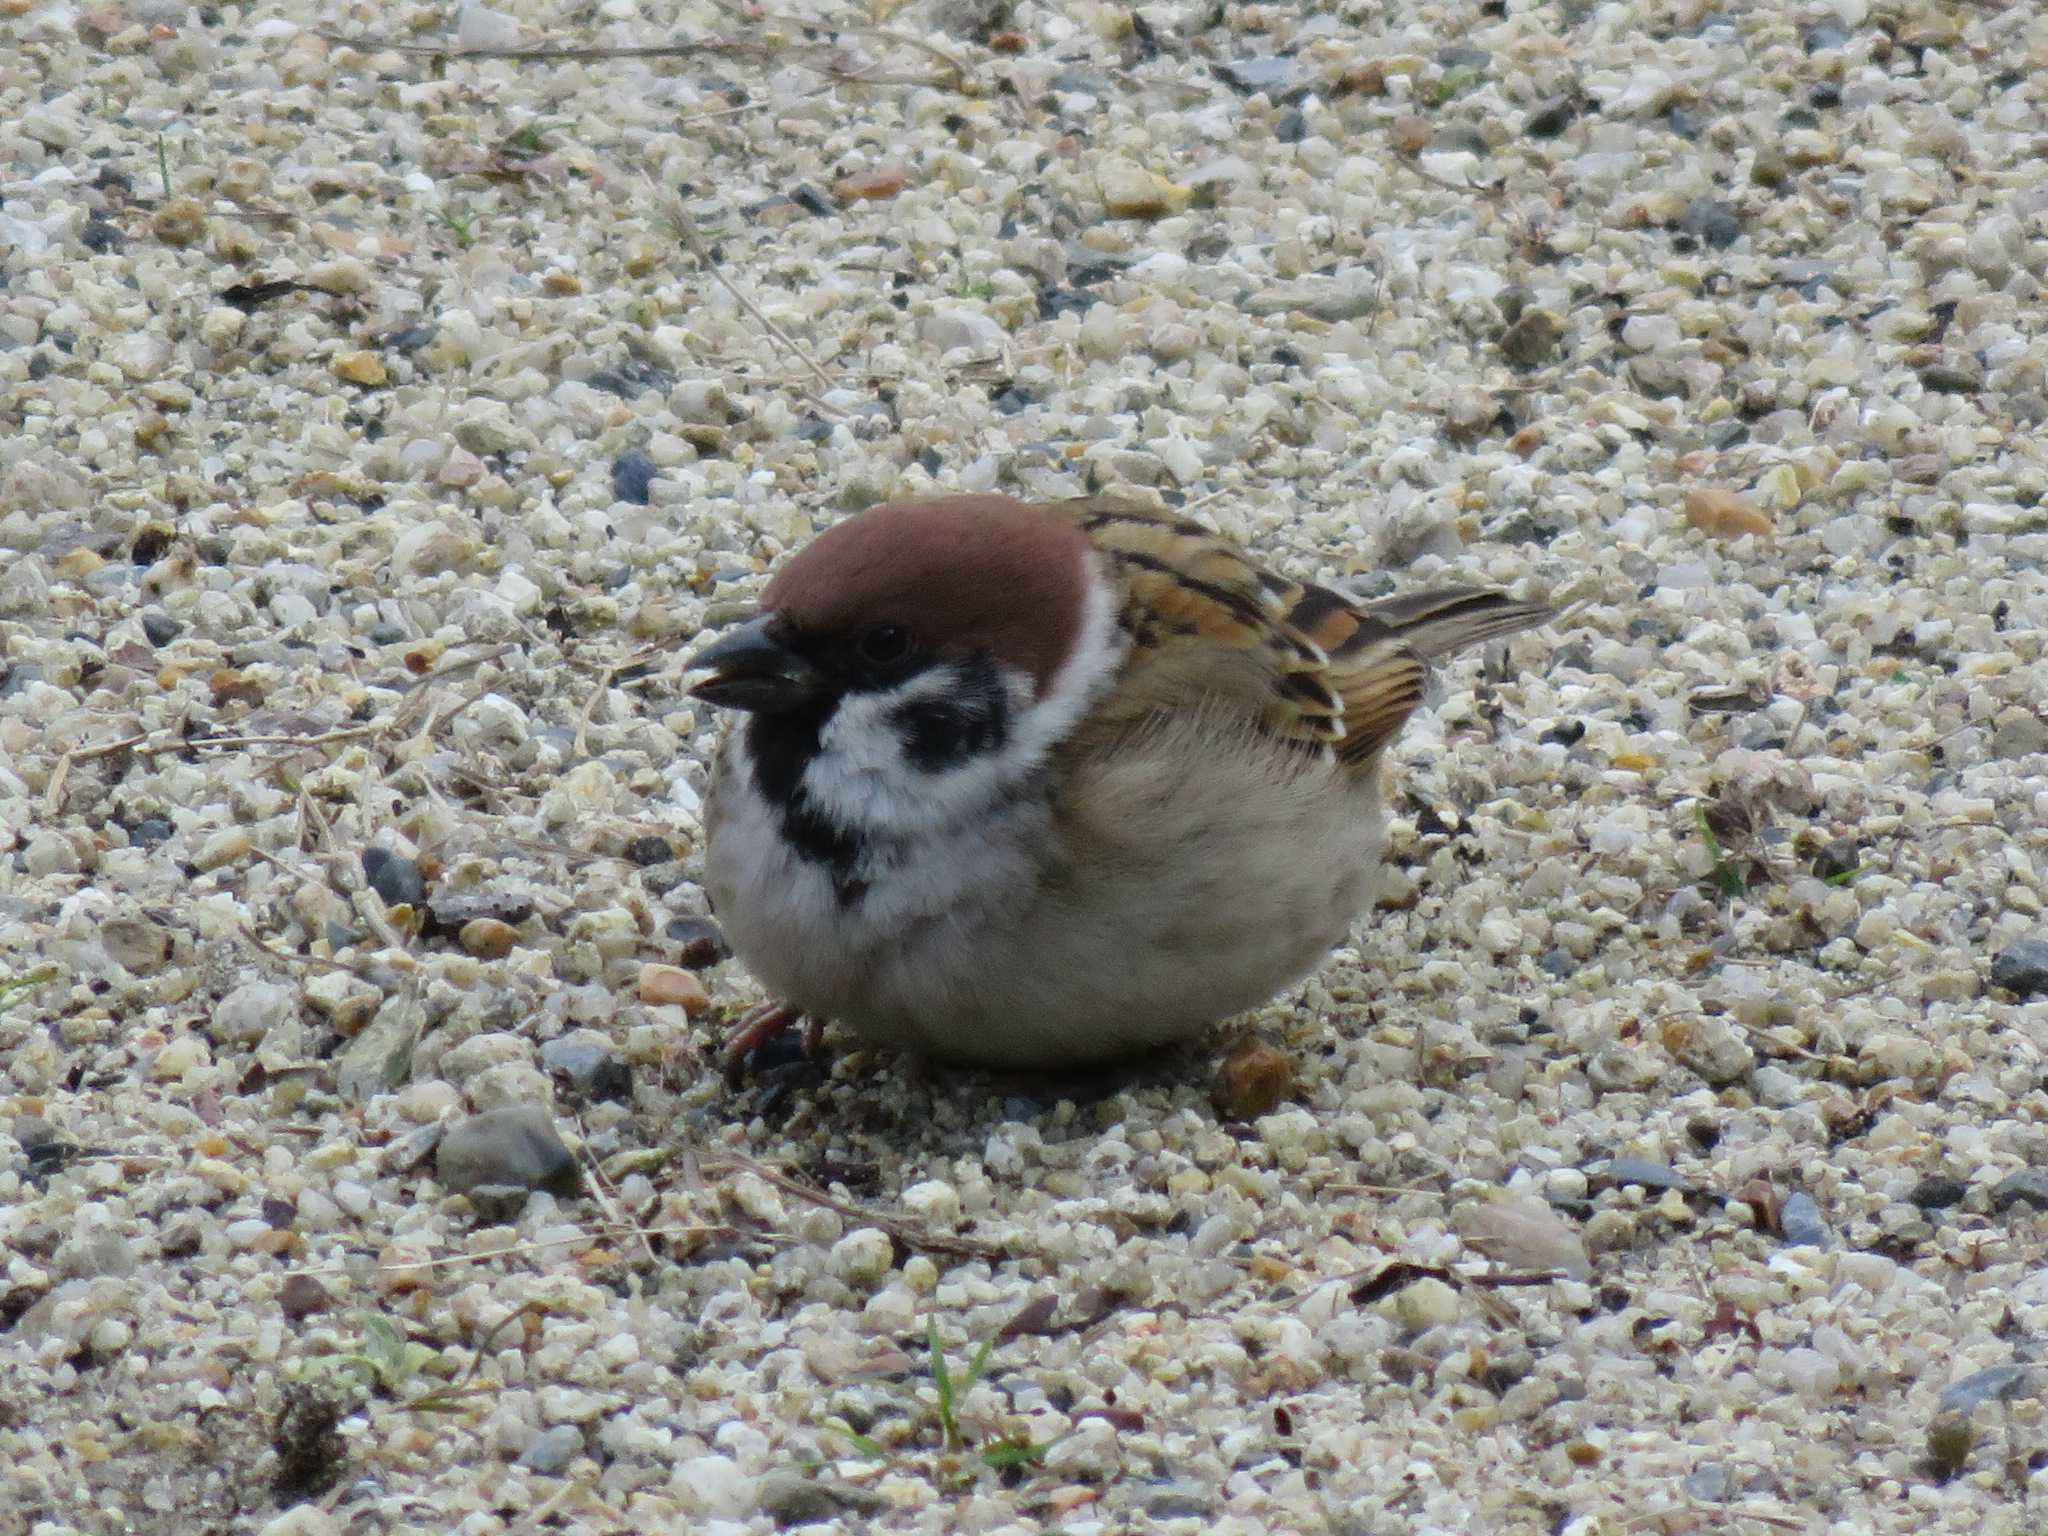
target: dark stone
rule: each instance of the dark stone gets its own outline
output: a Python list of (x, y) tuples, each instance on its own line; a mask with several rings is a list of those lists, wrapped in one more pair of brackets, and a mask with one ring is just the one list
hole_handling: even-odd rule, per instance
[(1678, 221), (1680, 231), (1714, 249), (1726, 249), (1742, 237), (1743, 231), (1740, 219), (1732, 205), (1718, 199), (1699, 197), (1690, 202)]
[(882, 1514), (891, 1507), (888, 1498), (871, 1490), (844, 1483), (813, 1478), (796, 1472), (778, 1470), (764, 1474), (756, 1488), (760, 1509), (783, 1527), (820, 1523), (847, 1514), (870, 1516)]
[(175, 828), (167, 818), (152, 816), (137, 822), (129, 830), (130, 843), (137, 846), (149, 846), (166, 840), (174, 834)]
[(651, 486), (658, 472), (651, 459), (641, 450), (629, 449), (619, 455), (612, 465), (612, 485), (616, 499), (639, 505), (648, 505), (650, 498)]
[(523, 1211), (532, 1191), (525, 1186), (504, 1184), (482, 1184), (467, 1190), (467, 1198), (478, 1222), (488, 1225), (506, 1225), (516, 1221)]
[(325, 1310), (331, 1305), (332, 1297), (316, 1277), (303, 1272), (296, 1272), (286, 1277), (280, 1285), (277, 1298), (280, 1309), (289, 1321), (296, 1322)]
[(408, 630), (401, 625), (388, 621), (380, 621), (371, 627), (366, 636), (370, 643), (381, 646), (406, 643), (411, 637)]
[(631, 1068), (601, 1039), (592, 1039), (586, 1032), (576, 1032), (548, 1042), (541, 1047), (539, 1054), (542, 1065), (565, 1080), (573, 1092), (588, 1100), (630, 1102), (632, 1086)]
[(715, 920), (703, 917), (680, 917), (671, 920), (664, 929), (664, 937), (681, 947), (677, 962), (691, 969), (699, 969), (730, 958), (730, 952), (720, 927)]
[(153, 647), (160, 648), (168, 644), (182, 632), (183, 626), (158, 609), (151, 609), (143, 614), (141, 624), (145, 637)]
[(2036, 1212), (2048, 1212), (2048, 1168), (2026, 1168), (2018, 1171), (1999, 1182), (1990, 1194), (1993, 1211), (2003, 1214), (2021, 1202), (2028, 1203)]
[(1143, 1499), (1143, 1509), (1149, 1518), (1157, 1520), (1213, 1518), (1216, 1512), (1214, 1500), (1202, 1488), (1183, 1485), (1171, 1485), (1149, 1493)]
[(434, 323), (423, 323), (404, 328), (385, 338), (383, 344), (386, 349), (401, 354), (408, 354), (421, 350), (433, 342), (438, 334), (438, 325)]
[(653, 834), (635, 839), (625, 850), (626, 856), (634, 864), (645, 867), (666, 863), (674, 860), (677, 856), (673, 847), (665, 838)]
[(1047, 285), (1040, 288), (1038, 296), (1039, 319), (1046, 321), (1054, 320), (1066, 312), (1084, 316), (1097, 300), (1091, 295), (1072, 288), (1063, 288)]
[(1933, 392), (1951, 394), (1974, 394), (1984, 387), (1984, 370), (1974, 357), (1965, 354), (1951, 356), (1941, 361), (1931, 363), (1918, 370), (1918, 377), (1923, 387)]
[(2026, 938), (2014, 942), (1998, 954), (1991, 962), (1989, 975), (1990, 985), (2025, 997), (2048, 992), (2048, 939)]
[(1909, 1203), (1923, 1210), (1945, 1209), (1959, 1204), (1967, 1195), (1968, 1187), (1963, 1181), (1938, 1175), (1922, 1178), (1908, 1195)]
[(629, 359), (623, 362), (596, 370), (586, 380), (590, 387), (630, 400), (650, 390), (665, 392), (674, 386), (675, 377), (672, 372), (653, 363), (639, 359)]
[(1548, 99), (1533, 109), (1524, 121), (1523, 130), (1527, 137), (1538, 139), (1557, 138), (1579, 116), (1584, 107), (1584, 98), (1574, 92)]
[(1503, 333), (1500, 342), (1501, 352), (1513, 366), (1523, 369), (1532, 369), (1549, 363), (1555, 355), (1562, 332), (1557, 320), (1543, 309), (1532, 309), (1527, 311)]
[(562, 1196), (573, 1195), (581, 1185), (576, 1159), (560, 1139), (548, 1109), (537, 1104), (517, 1104), (477, 1114), (447, 1130), (435, 1154), (438, 1181), (452, 1192), (467, 1193), (489, 1185), (511, 1185), (526, 1190), (538, 1189)]
[(1306, 115), (1297, 108), (1290, 108), (1277, 119), (1273, 130), (1276, 140), (1283, 143), (1300, 143), (1309, 135)]
[(411, 859), (374, 846), (364, 851), (362, 861), (365, 874), (376, 893), (389, 906), (417, 906), (423, 904), (426, 894), (426, 885), (416, 863)]
[(1829, 842), (1815, 856), (1811, 865), (1814, 876), (1823, 880), (1845, 880), (1861, 868), (1861, 851), (1852, 840), (1840, 839)]
[(96, 215), (88, 219), (80, 234), (81, 242), (87, 250), (97, 254), (104, 254), (118, 251), (124, 243), (126, 237), (120, 227)]

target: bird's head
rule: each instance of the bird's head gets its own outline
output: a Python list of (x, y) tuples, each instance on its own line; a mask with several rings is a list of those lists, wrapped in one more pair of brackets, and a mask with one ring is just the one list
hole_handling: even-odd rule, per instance
[(709, 673), (691, 692), (706, 703), (751, 714), (739, 741), (763, 790), (786, 799), (800, 795), (810, 808), (848, 830), (907, 831), (971, 811), (977, 802), (1012, 790), (1072, 727), (1113, 668), (1121, 644), (1113, 604), (1086, 539), (1075, 525), (1046, 510), (998, 497), (961, 496), (883, 505), (835, 525), (792, 556), (763, 589), (758, 615), (723, 634), (693, 658), (693, 669)]

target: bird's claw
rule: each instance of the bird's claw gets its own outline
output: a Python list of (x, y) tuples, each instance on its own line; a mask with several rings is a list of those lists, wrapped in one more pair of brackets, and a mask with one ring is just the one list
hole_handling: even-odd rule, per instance
[(783, 1003), (771, 1001), (747, 1010), (732, 1028), (720, 1051), (728, 1087), (739, 1088), (747, 1074), (751, 1059), (758, 1050), (786, 1034), (801, 1022), (803, 1027), (801, 1051), (805, 1058), (816, 1057), (822, 1049), (823, 1020), (806, 1016), (802, 1010)]

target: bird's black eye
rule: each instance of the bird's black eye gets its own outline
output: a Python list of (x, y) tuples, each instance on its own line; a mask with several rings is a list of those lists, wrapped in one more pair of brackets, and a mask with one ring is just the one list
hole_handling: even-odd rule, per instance
[(897, 664), (909, 655), (911, 648), (911, 635), (904, 626), (887, 623), (877, 623), (862, 629), (856, 640), (856, 648), (862, 660), (872, 666), (885, 667)]

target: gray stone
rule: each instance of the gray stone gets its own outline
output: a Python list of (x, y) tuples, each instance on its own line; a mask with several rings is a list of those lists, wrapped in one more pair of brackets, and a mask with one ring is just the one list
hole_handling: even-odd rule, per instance
[(1788, 1245), (1824, 1248), (1832, 1246), (1833, 1235), (1814, 1199), (1802, 1190), (1789, 1195), (1782, 1205), (1779, 1217), (1780, 1231)]
[(412, 1054), (424, 1028), (425, 1012), (418, 1000), (405, 992), (388, 998), (371, 1021), (349, 1044), (341, 1058), (336, 1081), (342, 1097), (360, 1103), (403, 1084), (411, 1073)]
[(616, 1053), (607, 1039), (591, 1030), (578, 1030), (543, 1044), (539, 1054), (542, 1066), (565, 1081), (576, 1094), (589, 1099), (630, 1099), (632, 1082), (630, 1068)]
[(766, 1473), (758, 1483), (758, 1506), (784, 1527), (820, 1523), (847, 1513), (870, 1515), (882, 1513), (890, 1507), (887, 1499), (872, 1491), (837, 1482), (827, 1482), (784, 1470)]
[(1691, 1182), (1666, 1167), (1638, 1158), (1623, 1157), (1610, 1160), (1600, 1171), (1600, 1176), (1616, 1186), (1635, 1184), (1651, 1190), (1674, 1189), (1687, 1192), (1692, 1189)]
[(2036, 1393), (2035, 1373), (2032, 1368), (2018, 1363), (2009, 1362), (1979, 1370), (1950, 1384), (1941, 1394), (1940, 1406), (1943, 1411), (1967, 1413), (1984, 1402), (2014, 1400), (2032, 1396)]
[(538, 1433), (518, 1458), (517, 1465), (544, 1476), (559, 1476), (584, 1449), (583, 1434), (575, 1425), (556, 1425)]
[(2015, 1205), (2024, 1202), (2031, 1205), (2036, 1212), (2048, 1212), (2048, 1169), (2027, 1168), (2010, 1175), (1995, 1186), (1990, 1197), (1994, 1212), (2005, 1213)]
[(481, 1186), (510, 1185), (566, 1196), (576, 1193), (581, 1184), (575, 1158), (559, 1136), (547, 1108), (534, 1104), (514, 1104), (475, 1115), (448, 1130), (436, 1154), (436, 1173), (441, 1184), (452, 1192), (469, 1192)]
[(1729, 1495), (1731, 1484), (1725, 1464), (1710, 1461), (1696, 1468), (1683, 1479), (1683, 1488), (1688, 1496), (1701, 1502), (1716, 1503), (1725, 1501)]

